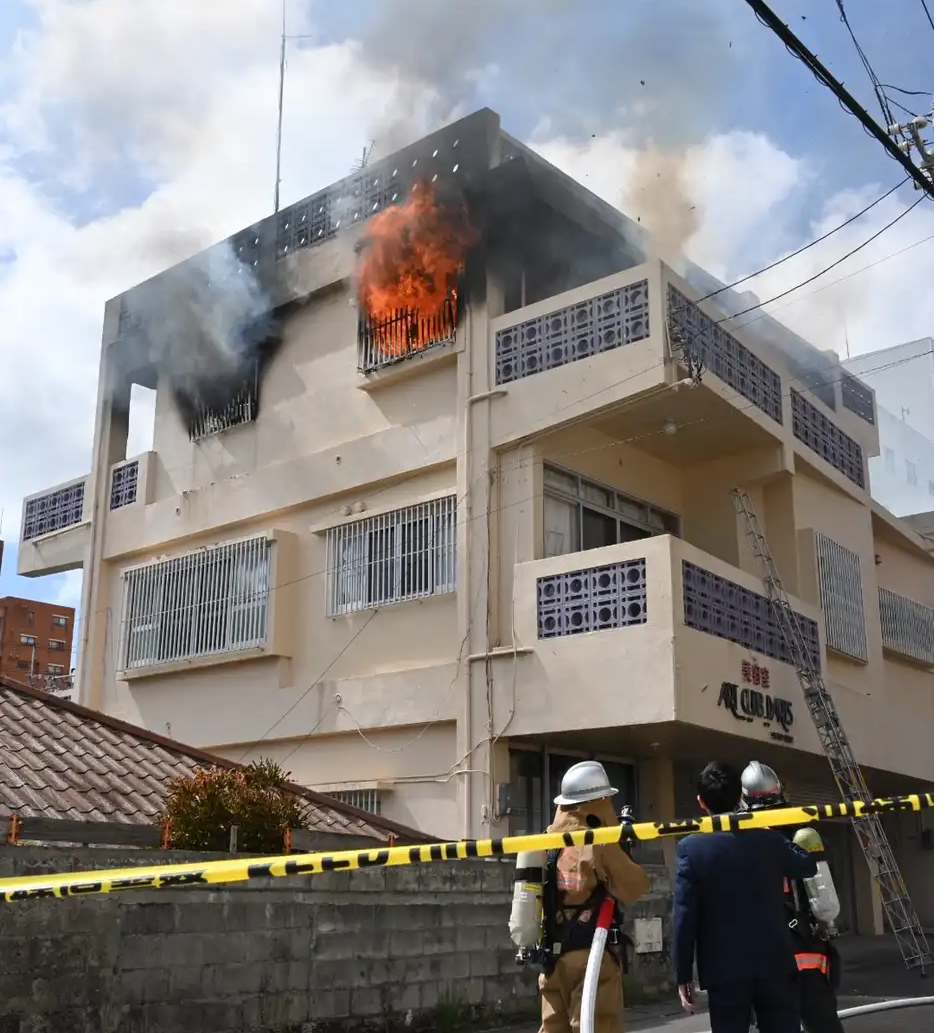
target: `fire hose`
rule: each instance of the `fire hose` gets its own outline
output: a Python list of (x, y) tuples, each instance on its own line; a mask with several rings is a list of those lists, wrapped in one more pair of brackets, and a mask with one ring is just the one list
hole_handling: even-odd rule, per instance
[(586, 968), (581, 1000), (580, 1033), (595, 1033), (595, 1007), (601, 967), (605, 951), (607, 936), (614, 917), (615, 904), (614, 899), (608, 896), (604, 900), (599, 912)]
[[(917, 1007), (934, 1006), (934, 996), (919, 997), (882, 1001), (838, 1011), (838, 1018), (845, 1021), (851, 1018), (873, 1013)], [(584, 1033), (584, 1028), (582, 1024), (582, 1033)], [(590, 1029), (592, 1033), (593, 1025)]]

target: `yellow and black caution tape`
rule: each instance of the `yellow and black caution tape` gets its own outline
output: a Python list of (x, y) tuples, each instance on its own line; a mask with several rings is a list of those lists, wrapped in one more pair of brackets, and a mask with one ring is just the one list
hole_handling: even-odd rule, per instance
[(549, 850), (564, 847), (653, 840), (690, 834), (807, 824), (841, 817), (858, 818), (904, 811), (917, 811), (934, 808), (933, 793), (879, 799), (868, 802), (855, 801), (721, 815), (675, 821), (614, 826), (575, 832), (549, 833), (416, 846), (407, 846), (217, 861), (84, 872), (61, 875), (0, 879), (0, 898), (4, 903), (44, 898), (62, 898), (138, 890), (190, 887), (317, 873), (511, 855), (530, 850)]

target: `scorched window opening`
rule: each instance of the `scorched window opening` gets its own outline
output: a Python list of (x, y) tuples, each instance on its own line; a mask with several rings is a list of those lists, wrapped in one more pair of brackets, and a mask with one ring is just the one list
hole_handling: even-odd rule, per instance
[(455, 342), (462, 309), (460, 289), (452, 291), (433, 315), (422, 316), (417, 309), (403, 308), (394, 310), (382, 319), (374, 319), (361, 311), (358, 332), (359, 356), (359, 370), (365, 374), (396, 363), (428, 350)]
[(215, 435), (231, 428), (255, 421), (258, 414), (259, 366), (255, 364), (254, 368), (248, 377), (235, 391), (229, 400), (222, 404), (211, 404), (197, 407), (189, 422), (189, 437), (192, 442)]

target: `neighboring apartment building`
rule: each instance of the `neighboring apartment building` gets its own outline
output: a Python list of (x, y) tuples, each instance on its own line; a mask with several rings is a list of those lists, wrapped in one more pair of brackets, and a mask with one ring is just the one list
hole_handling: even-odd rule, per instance
[(0, 598), (0, 674), (24, 684), (54, 685), (57, 679), (69, 679), (76, 611), (71, 607), (15, 597)]
[(862, 355), (842, 362), (842, 367), (874, 388), (876, 399), (876, 420), (879, 434), (880, 454), (870, 459), (870, 480), (872, 497), (896, 515), (903, 517), (934, 509), (934, 409), (933, 338), (927, 338)]
[[(928, 787), (933, 781), (933, 565), (918, 536), (870, 499), (866, 457), (878, 451), (877, 432), (833, 375), (813, 387), (800, 378), (801, 360), (754, 331), (726, 331), (720, 310), (659, 260), (648, 260), (635, 225), (500, 130), (496, 114), (482, 110), (238, 235), (230, 242), (243, 273), (225, 284), (261, 283), (272, 318), (265, 348), (230, 388), (190, 405), (172, 345), (154, 339), (140, 313), (204, 268), (199, 257), (107, 303), (92, 473), (25, 499), (19, 571), (27, 575), (84, 567), (80, 702), (238, 760), (265, 753), (288, 766), (297, 780), (439, 835), (480, 837), (544, 826), (561, 773), (579, 757), (596, 755), (643, 820), (695, 813), (695, 773), (710, 758), (771, 763), (787, 778), (798, 800), (831, 800), (836, 791), (733, 506), (732, 487), (748, 490), (872, 789), (882, 794)], [(372, 320), (350, 299), (355, 245), (375, 212), (439, 177), (463, 187), (478, 234), (458, 286), (434, 316), (411, 310)], [(845, 926), (878, 922), (867, 872), (845, 825), (827, 834), (846, 898)], [(154, 451), (127, 457), (128, 399), (132, 382), (157, 389)], [(916, 826), (902, 830), (895, 848), (927, 888), (926, 838)], [(684, 346), (706, 367), (698, 387), (684, 387)], [(859, 384), (859, 406), (873, 410), (873, 393)]]

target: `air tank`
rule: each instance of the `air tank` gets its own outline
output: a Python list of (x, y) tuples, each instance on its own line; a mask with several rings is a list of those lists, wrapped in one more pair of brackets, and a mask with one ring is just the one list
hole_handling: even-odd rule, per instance
[(543, 890), (547, 863), (547, 853), (543, 851), (524, 851), (517, 855), (512, 905), (509, 922), (509, 931), (513, 942), (517, 948), (531, 948), (536, 946), (541, 939)]
[(827, 860), (824, 856), (824, 846), (818, 831), (812, 827), (798, 829), (794, 836), (794, 843), (811, 854), (821, 854), (821, 858), (817, 860), (817, 871), (816, 876), (803, 880), (811, 912), (817, 921), (829, 926), (833, 925), (840, 912), (840, 904)]

